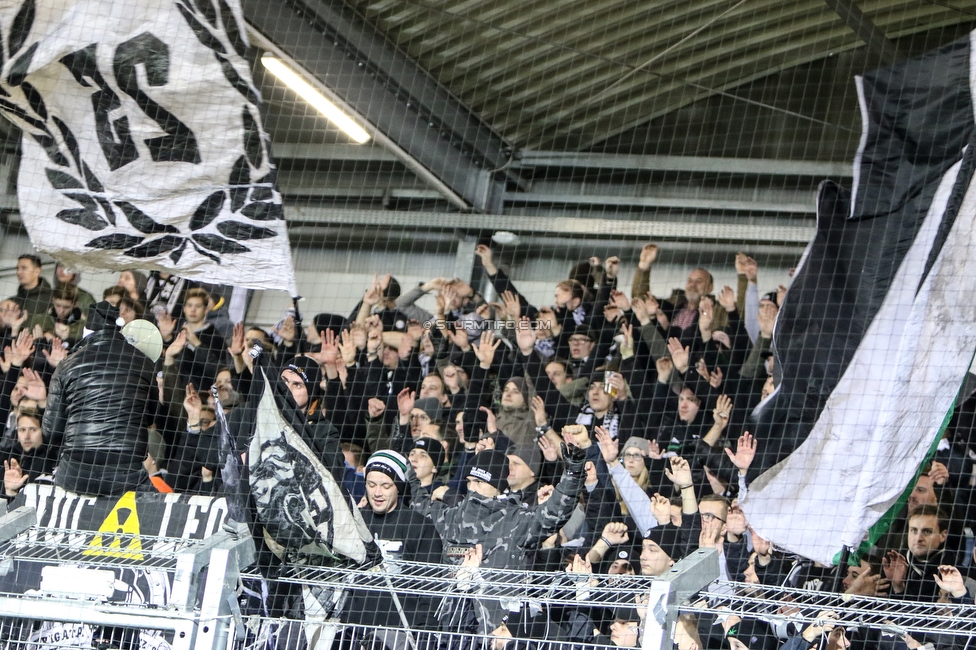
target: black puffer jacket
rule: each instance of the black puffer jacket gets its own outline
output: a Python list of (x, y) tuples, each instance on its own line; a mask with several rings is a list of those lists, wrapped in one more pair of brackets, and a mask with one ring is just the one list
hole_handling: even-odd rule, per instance
[(48, 406), (43, 419), (43, 434), (62, 449), (56, 480), (57, 485), (67, 490), (89, 495), (116, 496), (134, 488), (148, 478), (141, 465), (147, 454), (148, 435), (145, 426), (148, 402), (155, 375), (153, 361), (127, 342), (118, 329), (110, 328), (95, 332), (80, 342), (68, 357), (59, 365), (52, 378), (48, 393)]

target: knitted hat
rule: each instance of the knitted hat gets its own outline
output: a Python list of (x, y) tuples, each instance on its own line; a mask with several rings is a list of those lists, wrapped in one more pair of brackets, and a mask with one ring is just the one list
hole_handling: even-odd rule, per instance
[(628, 448), (639, 448), (646, 456), (650, 457), (650, 445), (647, 439), (636, 436), (629, 437), (626, 442), (620, 446), (621, 452), (622, 452)]
[(404, 495), (406, 486), (406, 470), (409, 465), (407, 459), (397, 452), (390, 450), (381, 450), (371, 455), (366, 464), (365, 471), (366, 476), (373, 471), (381, 472), (391, 478), (400, 495)]
[(680, 538), (680, 528), (672, 524), (661, 525), (649, 530), (644, 536), (644, 540), (652, 541), (660, 547), (672, 560), (676, 562), (682, 558), (684, 554), (684, 544)]
[(516, 446), (507, 450), (506, 454), (516, 456), (521, 459), (536, 476), (538, 476), (541, 463), (541, 454), (540, 449), (536, 446)]
[(119, 310), (108, 302), (103, 300), (90, 306), (85, 327), (92, 331), (100, 331), (104, 330), (117, 329), (121, 326)]
[(439, 468), (444, 464), (445, 456), (445, 452), (443, 446), (439, 440), (429, 437), (422, 437), (414, 440), (410, 452), (414, 449), (419, 449), (427, 453), (434, 465), (434, 473), (436, 474)]
[(486, 449), (476, 454), (472, 459), (467, 478), (474, 478), (486, 482), (501, 492), (508, 488), (507, 476), (508, 472), (508, 458), (506, 454), (498, 450), (492, 449)]
[(319, 313), (314, 317), (313, 322), (316, 332), (321, 332), (330, 329), (338, 336), (342, 329), (345, 322), (345, 318), (338, 314), (326, 313)]
[(505, 382), (505, 385), (511, 383), (515, 385), (521, 393), (525, 407), (528, 407), (531, 402), (527, 383), (524, 377), (518, 376), (513, 376)]
[(432, 397), (415, 399), (414, 408), (424, 411), (431, 420), (441, 420), (442, 408), (437, 398)]
[(305, 384), (310, 398), (319, 391), (319, 387), (321, 380), (321, 368), (315, 360), (307, 357), (293, 357), (282, 370), (291, 370), (297, 374)]
[(614, 611), (614, 618), (619, 621), (628, 622), (637, 622), (641, 621), (638, 611), (635, 607), (617, 607)]

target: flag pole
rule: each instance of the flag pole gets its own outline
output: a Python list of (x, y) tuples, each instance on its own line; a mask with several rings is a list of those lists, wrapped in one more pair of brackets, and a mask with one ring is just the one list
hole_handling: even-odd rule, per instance
[(836, 565), (837, 570), (835, 574), (831, 591), (838, 594), (841, 587), (846, 573), (846, 569), (852, 549), (848, 546), (844, 546), (840, 552), (838, 561)]

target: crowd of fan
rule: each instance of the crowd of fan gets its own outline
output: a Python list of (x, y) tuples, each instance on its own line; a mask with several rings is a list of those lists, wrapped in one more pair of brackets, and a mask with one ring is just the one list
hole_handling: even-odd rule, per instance
[[(306, 440), (360, 507), (365, 522), (390, 559), (569, 573), (595, 584), (611, 583), (619, 575), (657, 576), (700, 546), (717, 548), (722, 579), (771, 586), (783, 586), (932, 602), (972, 603), (976, 582), (966, 577), (974, 553), (965, 526), (973, 520), (974, 453), (967, 447), (976, 403), (966, 389), (945, 437), (888, 534), (873, 549), (841, 569), (825, 567), (777, 549), (752, 530), (738, 502), (767, 462), (762, 442), (748, 434), (748, 413), (774, 389), (770, 340), (785, 288), (760, 296), (756, 261), (740, 253), (735, 260), (739, 286), (718, 288), (706, 268), (691, 269), (685, 286), (664, 299), (649, 293), (658, 247), (643, 246), (629, 292), (620, 285), (618, 258), (581, 262), (555, 288), (552, 305), (531, 305), (495, 261), (487, 245), (475, 250), (498, 299), (487, 303), (465, 280), (437, 278), (404, 291), (391, 276), (378, 277), (349, 316), (322, 312), (306, 322), (292, 309), (271, 331), (231, 323), (206, 289), (167, 274), (126, 271), (98, 302), (69, 270), (56, 267), (53, 288), (42, 276), (41, 260), (27, 254), (18, 261), (19, 290), (0, 304), (3, 344), (0, 419), (3, 423), (4, 493), (11, 499), (29, 482), (49, 481), (81, 493), (110, 496), (132, 488), (203, 494), (220, 492), (220, 447), (212, 385), (240, 451), (247, 449), (245, 411), (253, 361), (247, 351), (258, 344), (307, 419)], [(133, 402), (118, 385), (111, 408), (145, 404), (142, 433), (122, 457), (112, 445), (98, 447), (98, 414), (74, 423), (65, 420), (66, 379), (59, 376), (88, 330), (110, 331), (140, 316), (157, 324), (165, 345), (150, 393)], [(411, 628), (491, 633), (500, 638), (537, 636), (634, 648), (645, 611), (639, 604), (609, 612), (582, 606), (555, 612), (471, 599), (449, 611), (428, 598), (402, 599)], [(787, 613), (773, 621), (704, 615), (681, 618), (678, 648), (908, 647), (952, 647), (953, 638), (874, 637), (832, 625), (829, 611), (817, 625), (791, 624)], [(393, 602), (364, 593), (345, 608), (349, 622), (397, 627), (402, 621)], [(123, 464), (118, 472), (94, 476), (68, 464)], [(434, 314), (415, 304), (430, 292), (437, 298)], [(89, 447), (80, 449), (78, 431), (90, 434)], [(64, 429), (76, 434), (71, 448)], [(821, 534), (811, 520), (809, 535)]]

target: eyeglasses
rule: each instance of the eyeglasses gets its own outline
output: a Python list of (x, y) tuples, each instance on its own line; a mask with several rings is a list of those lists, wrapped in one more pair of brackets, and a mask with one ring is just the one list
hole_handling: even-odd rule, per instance
[(627, 453), (623, 454), (623, 458), (627, 460), (639, 459), (643, 459), (643, 455), (639, 453), (633, 452), (635, 453)]
[(588, 343), (592, 341), (587, 337), (580, 336), (578, 337), (570, 337), (568, 341), (571, 344), (577, 344)]
[(710, 523), (714, 520), (718, 520), (726, 524), (726, 519), (721, 518), (714, 514), (706, 512), (700, 512), (700, 516), (703, 523)]

